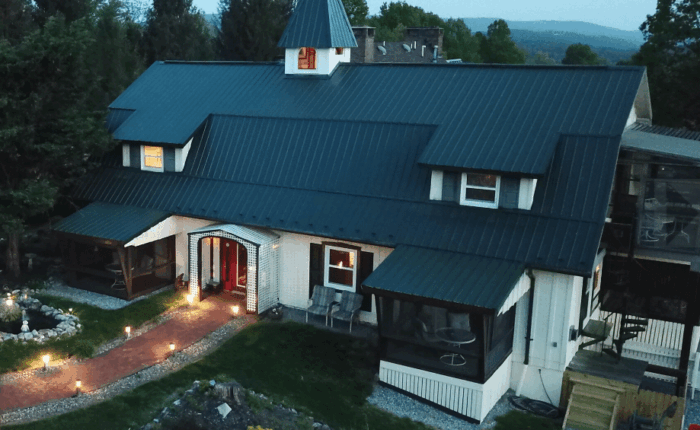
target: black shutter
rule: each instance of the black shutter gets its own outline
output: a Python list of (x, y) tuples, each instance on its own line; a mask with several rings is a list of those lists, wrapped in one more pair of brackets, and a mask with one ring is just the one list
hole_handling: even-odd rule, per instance
[(460, 188), (461, 174), (457, 172), (453, 172), (445, 171), (443, 174), (442, 200), (445, 201), (455, 202), (459, 202), (460, 196)]
[(130, 167), (140, 169), (141, 167), (141, 162), (140, 145), (132, 144), (128, 146), (130, 146)]
[(519, 191), (520, 183), (520, 179), (512, 177), (502, 177), (500, 187), (499, 206), (503, 208), (516, 209), (518, 208)]
[(309, 299), (312, 295), (314, 286), (319, 285), (323, 285), (324, 278), (323, 269), (323, 246), (319, 244), (312, 244), (310, 246), (310, 257), (309, 280)]
[(358, 279), (357, 288), (357, 293), (363, 294), (363, 300), (361, 310), (371, 312), (371, 294), (364, 294), (361, 290), (361, 286), (367, 277), (372, 273), (373, 269), (373, 253), (367, 252), (360, 252), (360, 271)]

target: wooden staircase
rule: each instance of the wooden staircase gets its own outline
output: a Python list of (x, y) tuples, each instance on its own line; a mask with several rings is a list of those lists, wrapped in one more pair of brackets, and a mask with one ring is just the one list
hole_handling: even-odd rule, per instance
[(622, 355), (624, 343), (628, 340), (636, 338), (641, 333), (645, 331), (648, 324), (648, 319), (630, 316), (623, 314), (622, 316), (620, 329), (618, 338), (612, 340), (614, 347), (603, 347), (602, 351), (619, 360)]
[(571, 378), (570, 382), (575, 384), (570, 395), (562, 429), (591, 430), (614, 430), (620, 401), (620, 396), (625, 390), (619, 387), (600, 384), (594, 382)]

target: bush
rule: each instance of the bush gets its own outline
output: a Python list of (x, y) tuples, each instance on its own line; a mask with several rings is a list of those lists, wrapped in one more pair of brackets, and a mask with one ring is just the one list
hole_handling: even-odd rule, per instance
[(7, 322), (14, 321), (20, 318), (22, 313), (21, 308), (15, 303), (9, 306), (3, 302), (0, 306), (0, 318), (3, 322)]

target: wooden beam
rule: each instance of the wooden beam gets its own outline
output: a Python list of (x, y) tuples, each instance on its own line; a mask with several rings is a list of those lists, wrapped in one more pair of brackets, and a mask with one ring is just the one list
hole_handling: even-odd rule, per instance
[(119, 257), (126, 288), (127, 294), (128, 299), (131, 299), (132, 293), (132, 279), (131, 274), (130, 249), (128, 249), (126, 255), (123, 245), (116, 249)]

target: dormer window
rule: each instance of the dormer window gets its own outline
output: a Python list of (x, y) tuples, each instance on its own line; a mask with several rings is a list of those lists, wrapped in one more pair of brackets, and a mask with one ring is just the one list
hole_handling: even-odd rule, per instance
[(298, 58), (298, 67), (301, 71), (301, 69), (317, 69), (316, 56), (316, 49), (309, 47), (304, 47), (300, 48)]
[(491, 174), (469, 173), (462, 173), (462, 184), (460, 198), (460, 205), (466, 205), (490, 208), (497, 208), (500, 188), (500, 176)]
[(164, 170), (163, 155), (163, 147), (149, 146), (143, 146), (142, 159), (142, 169), (156, 171), (160, 172)]

